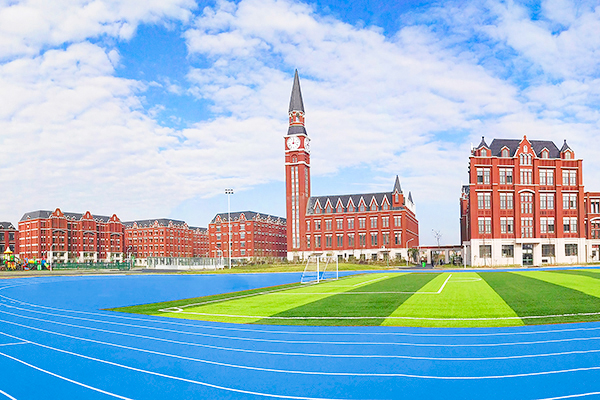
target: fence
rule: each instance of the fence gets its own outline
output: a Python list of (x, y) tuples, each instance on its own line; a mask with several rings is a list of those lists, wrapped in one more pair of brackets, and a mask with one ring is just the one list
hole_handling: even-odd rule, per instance
[(52, 263), (52, 270), (72, 270), (76, 269), (97, 270), (129, 270), (131, 266), (129, 262), (99, 262), (77, 263), (68, 262), (64, 263)]
[(202, 270), (209, 269), (214, 270), (223, 268), (226, 261), (222, 258), (195, 257), (191, 258), (173, 257), (149, 257), (147, 260), (147, 267), (150, 269), (162, 269), (185, 270)]

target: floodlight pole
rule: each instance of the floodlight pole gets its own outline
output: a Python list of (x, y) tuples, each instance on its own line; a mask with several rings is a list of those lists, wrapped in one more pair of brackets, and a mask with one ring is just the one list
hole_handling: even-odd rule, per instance
[(231, 231), (231, 227), (230, 206), (230, 197), (233, 193), (234, 195), (234, 190), (230, 188), (229, 189), (225, 189), (225, 194), (227, 195), (228, 201), (228, 231), (229, 229), (228, 238), (228, 253), (229, 269), (231, 269), (231, 254), (232, 248)]

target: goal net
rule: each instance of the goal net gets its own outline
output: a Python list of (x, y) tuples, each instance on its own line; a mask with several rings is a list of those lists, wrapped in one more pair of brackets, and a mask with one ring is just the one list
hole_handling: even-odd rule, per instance
[(318, 283), (324, 280), (335, 280), (339, 278), (338, 267), (338, 261), (337, 257), (329, 256), (325, 256), (318, 254), (320, 255), (312, 255), (308, 257), (301, 279), (301, 283)]

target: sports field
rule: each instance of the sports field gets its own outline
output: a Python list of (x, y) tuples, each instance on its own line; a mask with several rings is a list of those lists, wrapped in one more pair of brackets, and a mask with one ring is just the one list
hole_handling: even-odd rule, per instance
[(600, 321), (600, 270), (573, 269), (569, 270), (499, 272), (372, 273), (356, 275), (316, 284), (292, 284), (140, 306), (118, 308), (112, 310), (160, 316), (221, 322), (288, 325), (383, 326), (453, 327), (495, 327), (589, 321)]

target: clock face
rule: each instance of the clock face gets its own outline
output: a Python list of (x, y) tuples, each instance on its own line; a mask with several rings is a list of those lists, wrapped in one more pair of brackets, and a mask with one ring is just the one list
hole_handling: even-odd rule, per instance
[(310, 153), (310, 139), (307, 137), (305, 137), (304, 140), (304, 148), (306, 152)]
[(300, 144), (300, 140), (297, 136), (293, 136), (287, 139), (287, 143), (288, 149), (293, 150), (295, 150), (299, 148)]

